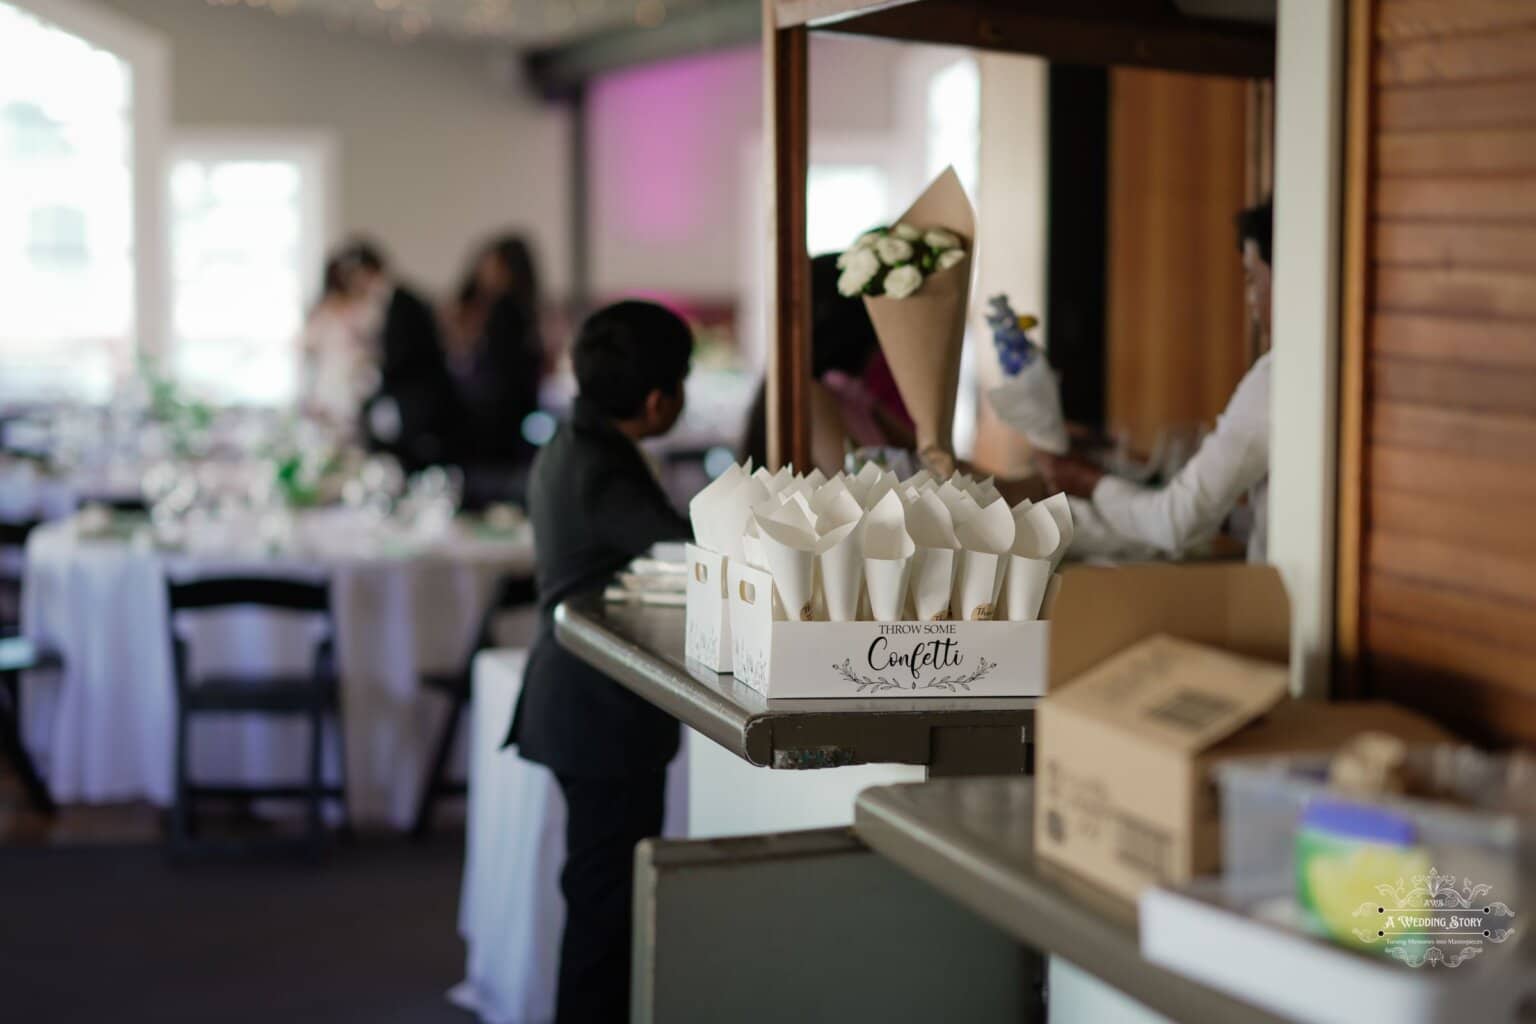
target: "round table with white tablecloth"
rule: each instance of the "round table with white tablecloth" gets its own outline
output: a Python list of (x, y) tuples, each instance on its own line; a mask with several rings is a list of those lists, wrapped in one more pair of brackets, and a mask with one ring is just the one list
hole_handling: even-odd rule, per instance
[[(22, 628), (35, 642), (64, 656), (62, 679), (28, 679), (23, 732), (58, 801), (144, 800), (167, 806), (173, 797), (174, 687), (165, 580), (239, 574), (330, 580), (335, 624), (349, 808), (354, 824), (409, 827), (427, 761), (447, 704), (419, 687), (420, 673), (454, 671), (467, 656), (498, 578), (533, 573), (532, 538), (526, 528), (496, 533), (459, 523), (431, 538), (388, 530), (340, 509), (299, 513), (278, 551), (259, 549), (255, 530), (228, 529), (172, 551), (153, 545), (146, 529), (121, 526), (87, 535), (78, 517), (38, 528), (28, 542)], [(190, 649), (192, 672), (277, 673), (307, 670), (314, 650), (314, 622), (257, 610), (237, 609), (193, 617), (177, 624)], [(284, 783), (303, 777), (305, 731), (301, 722), (243, 717), (195, 724), (190, 741), (193, 777), (203, 782)], [(334, 773), (338, 743), (327, 742)]]
[[(558, 883), (565, 853), (565, 807), (557, 779), (546, 767), (525, 760), (501, 745), (522, 685), (526, 651), (509, 649), (485, 651), (476, 657), (473, 676), (469, 779), (469, 811), (459, 928), (467, 949), (465, 979), (448, 994), (454, 1003), (476, 1014), (484, 1024), (547, 1024), (553, 1019), (564, 906)], [(688, 751), (686, 745), (669, 765), (663, 831), (667, 837), (685, 837), (689, 818)]]

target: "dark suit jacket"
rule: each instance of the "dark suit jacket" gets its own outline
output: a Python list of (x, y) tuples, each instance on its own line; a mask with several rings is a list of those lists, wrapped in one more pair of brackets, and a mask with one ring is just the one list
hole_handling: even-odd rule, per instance
[(517, 744), (523, 756), (570, 777), (618, 778), (663, 770), (679, 748), (677, 721), (559, 646), (554, 638), (553, 608), (571, 595), (600, 590), (614, 574), (656, 542), (690, 538), (689, 524), (671, 505), (633, 443), (600, 414), (578, 398), (572, 417), (536, 456), (530, 481), (529, 510), (535, 541), (541, 620), (507, 742)]
[(393, 453), (411, 470), (446, 460), (455, 447), (457, 399), (441, 343), (437, 319), (431, 307), (406, 286), (396, 286), (386, 308), (380, 343), (380, 381), (378, 397), (393, 400), (399, 415), (400, 437), (374, 445)]
[(523, 439), (522, 427), (525, 417), (539, 408), (539, 392), (544, 356), (534, 311), (524, 307), (516, 296), (509, 294), (499, 299), (492, 307), (461, 385), (468, 428), (465, 432), (463, 457), (470, 462), (526, 466), (536, 450)]

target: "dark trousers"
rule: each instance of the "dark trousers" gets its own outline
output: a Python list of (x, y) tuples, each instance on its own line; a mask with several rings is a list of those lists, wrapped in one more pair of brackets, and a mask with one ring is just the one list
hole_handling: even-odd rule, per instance
[(567, 806), (567, 852), (560, 883), (567, 907), (557, 987), (556, 1024), (608, 1024), (629, 1019), (634, 852), (638, 841), (661, 833), (666, 775), (661, 772), (620, 779), (558, 778)]

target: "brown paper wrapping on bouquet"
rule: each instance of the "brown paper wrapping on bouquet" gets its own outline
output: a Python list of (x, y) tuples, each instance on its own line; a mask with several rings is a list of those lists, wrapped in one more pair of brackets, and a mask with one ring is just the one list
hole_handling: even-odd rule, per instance
[(943, 227), (960, 238), (967, 257), (955, 266), (928, 276), (917, 292), (905, 298), (868, 297), (864, 300), (900, 394), (915, 425), (918, 455), (926, 466), (942, 479), (954, 470), (952, 433), (968, 304), (975, 233), (974, 210), (952, 166), (944, 171), (898, 220), (924, 231)]

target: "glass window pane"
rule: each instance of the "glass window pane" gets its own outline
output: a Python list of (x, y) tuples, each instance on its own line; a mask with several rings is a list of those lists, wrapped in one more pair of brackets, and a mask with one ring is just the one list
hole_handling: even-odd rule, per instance
[(930, 80), (927, 92), (927, 172), (930, 179), (952, 164), (961, 182), (971, 195), (975, 196), (979, 164), (980, 98), (979, 68), (973, 57), (965, 57), (939, 71)]
[(888, 176), (882, 168), (872, 165), (844, 164), (813, 164), (809, 169), (807, 184), (807, 246), (812, 255), (842, 250), (871, 228), (882, 225), (888, 216)]
[(59, 400), (104, 401), (132, 358), (134, 329), (131, 69), (124, 60), (8, 3), (0, 2), (0, 402)]
[(305, 166), (289, 158), (228, 157), (190, 153), (174, 162), (171, 173), (173, 294), (172, 309), (172, 371), (190, 393), (217, 403), (284, 404), (294, 399), (297, 375), (297, 340), (301, 332), (306, 274), (304, 238), (319, 226), (304, 224), (305, 194), (319, 185), (306, 179)]

